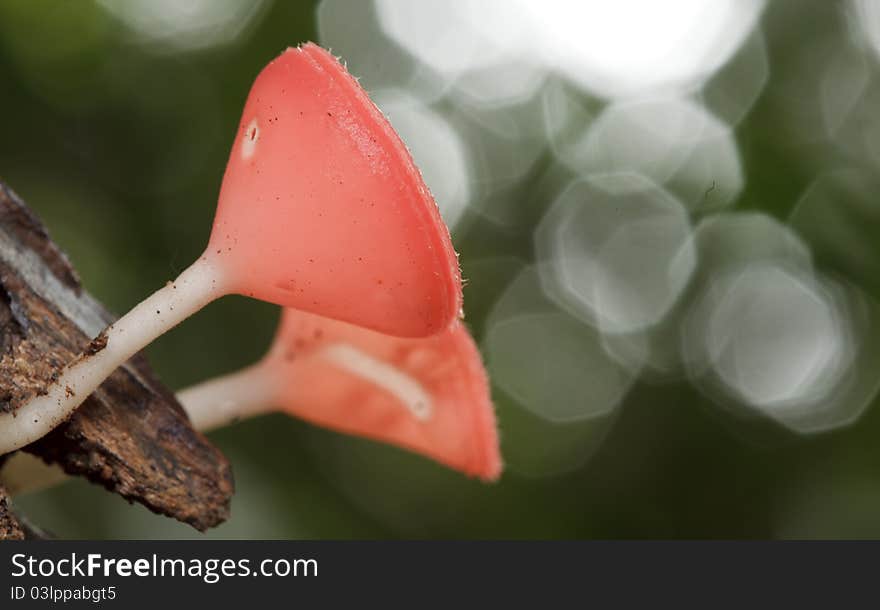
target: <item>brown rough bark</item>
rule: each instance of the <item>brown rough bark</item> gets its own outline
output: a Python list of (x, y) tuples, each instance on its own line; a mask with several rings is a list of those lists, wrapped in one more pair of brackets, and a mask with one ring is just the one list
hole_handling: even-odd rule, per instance
[(25, 538), (25, 532), (23, 527), (14, 513), (11, 508), (11, 503), (4, 488), (0, 485), (0, 540), (21, 540)]
[[(112, 374), (63, 425), (25, 450), (51, 463), (58, 463), (68, 474), (84, 476), (131, 501), (140, 502), (153, 511), (179, 519), (202, 531), (227, 519), (233, 486), (230, 464), (221, 453), (193, 428), (175, 397), (154, 376), (144, 356), (138, 355)], [(51, 242), (44, 227), (14, 193), (0, 181), (0, 410), (13, 412), (37, 393), (45, 392), (63, 366), (85, 349), (101, 350), (101, 340), (90, 340), (115, 319), (81, 287), (77, 274), (63, 253)], [(0, 539), (21, 529), (4, 528), (0, 513)], [(0, 489), (0, 504), (5, 499)]]

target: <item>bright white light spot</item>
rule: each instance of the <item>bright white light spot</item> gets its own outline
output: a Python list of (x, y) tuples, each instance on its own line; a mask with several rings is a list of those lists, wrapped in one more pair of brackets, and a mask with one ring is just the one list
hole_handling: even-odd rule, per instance
[(465, 71), (490, 66), (509, 57), (522, 37), (521, 33), (526, 24), (516, 4), (502, 0), (459, 0), (455, 2), (411, 2), (407, 0), (374, 0), (380, 22), (387, 35), (424, 63), (450, 80)]
[(708, 352), (713, 367), (725, 383), (752, 405), (769, 408), (783, 408), (801, 398), (825, 391), (827, 387), (817, 386), (829, 372), (839, 374), (838, 367), (845, 353), (845, 341), (831, 305), (817, 289), (780, 268), (756, 267), (747, 270), (730, 281), (710, 319), (706, 337)]
[(556, 150), (562, 161), (574, 171), (581, 173), (600, 173), (632, 171), (643, 175), (662, 185), (669, 183), (669, 188), (681, 195), (688, 208), (707, 208), (725, 205), (733, 200), (741, 190), (744, 182), (735, 140), (729, 128), (700, 105), (687, 98), (666, 98), (610, 104), (579, 138)]
[(660, 324), (639, 332), (626, 334), (604, 335), (603, 342), (610, 355), (620, 362), (642, 370), (642, 378), (652, 378), (659, 381), (680, 378), (685, 372), (685, 365), (693, 372), (706, 369), (706, 352), (692, 353), (682, 349), (681, 338), (682, 325), (687, 318), (691, 300), (688, 295), (696, 295), (714, 280), (732, 269), (738, 269), (749, 263), (772, 263), (809, 272), (813, 267), (810, 250), (800, 237), (789, 227), (767, 214), (754, 212), (715, 214), (704, 218), (693, 231), (692, 240), (698, 265), (689, 283), (686, 295), (681, 298)]
[(254, 117), (246, 127), (241, 136), (242, 140), (241, 149), (242, 160), (247, 160), (253, 157), (260, 135), (260, 131), (257, 119)]
[(765, 415), (796, 432), (815, 433), (840, 427), (855, 421), (876, 395), (880, 381), (875, 373), (880, 363), (878, 307), (854, 287), (814, 277), (810, 270), (777, 263), (753, 263), (737, 269), (730, 269), (712, 282), (692, 309), (684, 329), (684, 347), (690, 372), (696, 383), (724, 402), (733, 401)]
[(855, 7), (855, 20), (861, 28), (864, 37), (876, 55), (880, 58), (880, 4), (874, 0), (852, 0)]
[(560, 304), (608, 333), (627, 333), (645, 328), (661, 321), (683, 291), (695, 267), (696, 257), (691, 240), (688, 214), (680, 202), (645, 178), (632, 174), (613, 174), (576, 181), (561, 194), (537, 230), (536, 237), (538, 250), (551, 264), (552, 273), (543, 275), (545, 288)]
[(649, 0), (579, 0), (546, 0), (542, 2), (520, 2), (537, 34), (536, 52), (545, 52), (549, 65), (558, 69), (587, 89), (603, 97), (622, 97), (650, 91), (693, 86), (706, 78), (728, 59), (752, 30), (764, 6), (763, 0), (721, 0), (709, 3), (702, 0), (675, 0), (664, 2)]
[(629, 170), (649, 177), (657, 183), (663, 183), (679, 169), (695, 145), (707, 122), (705, 111), (698, 105), (687, 99), (660, 99), (646, 101), (617, 103), (609, 105), (597, 118), (585, 133), (583, 138), (567, 150), (561, 151), (561, 158), (573, 171), (593, 173), (604, 173)]
[(516, 59), (511, 59), (490, 67), (467, 70), (455, 81), (455, 89), (466, 101), (483, 106), (494, 106), (511, 104), (523, 101), (534, 95), (545, 81), (546, 71), (539, 65)]
[[(580, 0), (548, 0), (540, 3), (527, 0), (460, 0), (450, 3), (416, 3), (405, 0), (374, 0), (378, 16), (385, 33), (450, 84), (468, 71), (482, 72), (507, 64), (526, 64), (539, 71), (558, 71), (600, 97), (621, 97), (653, 91), (695, 87), (720, 67), (737, 49), (752, 30), (762, 10), (764, 0), (724, 0), (708, 5), (701, 0), (675, 0), (667, 3), (648, 0)], [(530, 80), (516, 77), (507, 86)]]
[(199, 49), (233, 42), (247, 29), (256, 24), (256, 19), (267, 5), (266, 0), (256, 0), (252, 2), (241, 2), (237, 0), (190, 0), (185, 2), (178, 0), (97, 0), (107, 11), (126, 25), (141, 41), (149, 44), (158, 50), (167, 47), (173, 49)]
[(453, 126), (442, 116), (416, 98), (400, 90), (389, 89), (373, 93), (373, 99), (386, 115), (409, 149), (436, 201), (445, 222), (451, 228), (455, 226), (469, 202), (471, 182), (467, 152), (460, 136)]

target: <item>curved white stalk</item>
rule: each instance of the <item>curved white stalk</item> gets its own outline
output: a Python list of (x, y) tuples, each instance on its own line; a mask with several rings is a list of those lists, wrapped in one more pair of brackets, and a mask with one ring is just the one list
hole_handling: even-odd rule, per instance
[(35, 397), (12, 413), (0, 413), (0, 455), (16, 450), (42, 437), (68, 418), (73, 412), (115, 369), (156, 338), (226, 292), (222, 285), (222, 275), (218, 266), (206, 256), (202, 256), (174, 280), (142, 302), (100, 334), (87, 350), (66, 367), (44, 395)]
[[(279, 363), (270, 357), (235, 372), (215, 378), (180, 391), (176, 396), (197, 430), (205, 432), (273, 411), (277, 408), (283, 383), (286, 370), (276, 368)], [(373, 358), (355, 347), (342, 343), (334, 343), (319, 350), (311, 357), (325, 359), (341, 369), (373, 383), (391, 393), (419, 420), (429, 419), (433, 407), (429, 393), (416, 381), (389, 365)], [(41, 490), (61, 482), (67, 478), (58, 466), (46, 464), (30, 454), (19, 452), (11, 457), (0, 469), (0, 482), (14, 495)]]
[[(262, 361), (256, 364), (237, 371), (182, 390), (176, 396), (197, 430), (205, 432), (272, 411), (275, 406), (275, 383), (266, 363)], [(45, 463), (39, 458), (25, 452), (19, 452), (12, 455), (0, 468), (0, 482), (12, 496), (43, 490), (66, 481), (68, 477), (59, 466)]]
[(276, 406), (276, 382), (265, 361), (261, 361), (256, 364), (237, 371), (196, 385), (180, 391), (176, 396), (190, 418), (194, 427), (199, 431), (206, 432), (274, 410)]

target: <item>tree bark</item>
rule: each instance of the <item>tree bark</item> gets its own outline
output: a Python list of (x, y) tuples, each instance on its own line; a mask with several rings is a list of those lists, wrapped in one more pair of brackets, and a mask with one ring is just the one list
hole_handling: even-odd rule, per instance
[(25, 538), (24, 528), (11, 508), (9, 499), (4, 488), (0, 485), (0, 540), (21, 540)]
[[(45, 437), (23, 449), (49, 462), (59, 464), (68, 474), (84, 476), (131, 501), (139, 502), (153, 511), (179, 519), (202, 531), (227, 519), (233, 484), (230, 465), (220, 451), (194, 430), (174, 395), (155, 378), (144, 356), (138, 355), (114, 372), (67, 421)], [(14, 411), (36, 394), (46, 391), (63, 367), (84, 350), (99, 350), (104, 347), (98, 334), (115, 318), (82, 288), (75, 270), (25, 204), (0, 180), (0, 411)], [(23, 530), (13, 518), (6, 507), (4, 491), (0, 488), (0, 538)]]

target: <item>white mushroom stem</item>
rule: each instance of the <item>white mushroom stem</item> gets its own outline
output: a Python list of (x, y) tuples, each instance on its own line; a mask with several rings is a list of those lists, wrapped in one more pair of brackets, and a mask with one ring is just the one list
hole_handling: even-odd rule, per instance
[[(276, 403), (274, 390), (276, 377), (272, 375), (266, 362), (262, 361), (254, 365), (185, 389), (177, 393), (176, 397), (187, 413), (196, 429), (205, 432), (274, 410)], [(30, 454), (19, 452), (12, 455), (0, 468), (0, 482), (12, 496), (39, 491), (56, 485), (69, 479), (58, 465), (51, 465)]]
[(237, 371), (196, 385), (178, 392), (177, 398), (188, 414), (194, 427), (203, 432), (210, 431), (246, 419), (273, 411), (277, 406), (276, 393), (277, 378), (269, 369), (269, 365), (265, 360), (256, 364)]
[(175, 280), (153, 294), (109, 327), (91, 343), (90, 348), (66, 367), (44, 395), (37, 396), (11, 413), (0, 414), (0, 455), (16, 450), (42, 437), (67, 419), (74, 411), (113, 371), (156, 338), (225, 293), (220, 270), (216, 263), (203, 255)]
[[(286, 367), (278, 368), (279, 363), (270, 358), (235, 372), (215, 378), (180, 391), (176, 396), (197, 430), (205, 432), (277, 410), (283, 384), (288, 383)], [(348, 344), (336, 343), (325, 347), (308, 357), (323, 359), (348, 372), (377, 385), (390, 393), (419, 420), (429, 420), (433, 407), (429, 393), (415, 380), (397, 369)], [(31, 455), (19, 452), (11, 457), (0, 470), (0, 482), (14, 495), (41, 490), (63, 481), (67, 478), (57, 466), (46, 464)]]

